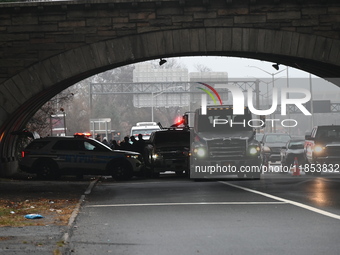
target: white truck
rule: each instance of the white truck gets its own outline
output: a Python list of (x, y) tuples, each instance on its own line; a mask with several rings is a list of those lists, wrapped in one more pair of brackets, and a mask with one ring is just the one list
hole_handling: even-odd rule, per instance
[(148, 141), (152, 132), (157, 131), (161, 129), (159, 125), (155, 122), (137, 122), (136, 125), (131, 128), (131, 131), (130, 136), (135, 136), (138, 141), (138, 135), (141, 134), (143, 135), (143, 139)]

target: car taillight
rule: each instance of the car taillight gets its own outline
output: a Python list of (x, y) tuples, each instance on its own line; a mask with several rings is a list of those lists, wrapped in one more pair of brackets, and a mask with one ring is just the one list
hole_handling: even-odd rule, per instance
[(29, 154), (29, 152), (27, 151), (22, 151), (21, 154), (22, 158), (23, 158)]

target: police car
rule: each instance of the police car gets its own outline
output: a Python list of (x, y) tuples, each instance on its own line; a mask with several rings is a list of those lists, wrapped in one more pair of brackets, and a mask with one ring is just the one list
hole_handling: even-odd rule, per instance
[(125, 151), (113, 150), (100, 142), (88, 137), (80, 132), (71, 137), (49, 137), (33, 140), (22, 152), (22, 158), (19, 164), (20, 169), (29, 173), (35, 173), (40, 179), (54, 179), (64, 175), (76, 175), (80, 177), (84, 175), (110, 175), (117, 180), (126, 180), (131, 178), (135, 175), (141, 174), (142, 168), (142, 158), (140, 154), (135, 152)]

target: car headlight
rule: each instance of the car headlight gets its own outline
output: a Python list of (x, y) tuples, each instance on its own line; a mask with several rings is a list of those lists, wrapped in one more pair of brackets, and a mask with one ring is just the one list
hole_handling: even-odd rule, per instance
[(315, 146), (314, 148), (314, 151), (317, 153), (319, 153), (323, 151), (324, 147), (317, 145), (319, 146)]
[(127, 154), (126, 157), (129, 158), (138, 159), (139, 157), (139, 155)]
[(271, 151), (270, 147), (266, 146), (263, 146), (263, 151), (266, 152), (271, 152)]
[(259, 152), (260, 148), (258, 147), (252, 147), (249, 149), (249, 152), (251, 155), (255, 155)]
[(204, 157), (206, 154), (206, 152), (204, 148), (195, 148), (194, 153), (195, 151), (195, 154), (199, 157)]
[(152, 158), (155, 160), (160, 159), (162, 157), (161, 154), (155, 153), (153, 155), (152, 153)]

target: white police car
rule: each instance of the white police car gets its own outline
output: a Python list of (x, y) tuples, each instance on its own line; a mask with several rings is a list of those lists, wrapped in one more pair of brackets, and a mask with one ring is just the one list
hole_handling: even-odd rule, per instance
[(131, 178), (135, 175), (140, 175), (142, 170), (142, 157), (139, 153), (127, 151), (114, 151), (100, 142), (79, 133), (72, 137), (49, 137), (33, 140), (22, 152), (22, 158), (19, 164), (20, 169), (29, 173), (36, 173), (39, 178), (44, 179), (55, 179), (62, 175), (75, 175), (79, 176), (86, 175), (110, 175), (117, 180), (126, 180)]

